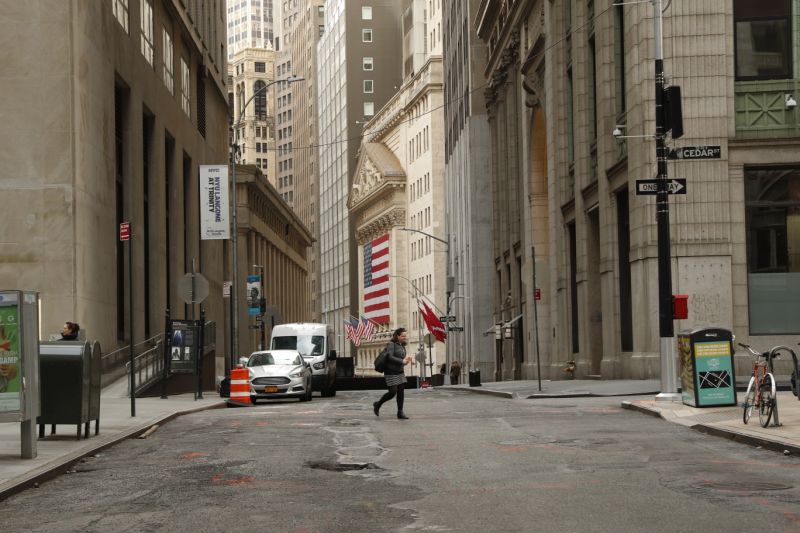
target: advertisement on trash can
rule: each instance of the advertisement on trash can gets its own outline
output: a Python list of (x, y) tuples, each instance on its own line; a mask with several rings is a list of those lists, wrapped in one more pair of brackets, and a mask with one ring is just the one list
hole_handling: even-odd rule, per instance
[(678, 356), (681, 367), (680, 372), (682, 387), (682, 400), (684, 404), (696, 407), (706, 407), (730, 405), (736, 405), (735, 375), (733, 365), (732, 332), (721, 328), (711, 327), (682, 332), (678, 336)]
[(21, 366), (19, 344), (19, 333), (18, 324), (19, 316), (16, 295), (5, 294), (0, 302), (0, 413), (18, 412), (21, 408)]
[(731, 354), (731, 343), (727, 341), (716, 341), (714, 342), (695, 342), (694, 346), (698, 396), (700, 404), (705, 405), (735, 404), (735, 394), (733, 380), (733, 372)]

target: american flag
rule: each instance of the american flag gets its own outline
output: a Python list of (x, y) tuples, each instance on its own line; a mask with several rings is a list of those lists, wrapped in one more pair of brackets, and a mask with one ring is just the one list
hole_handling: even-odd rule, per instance
[(373, 331), (376, 324), (363, 316), (361, 316), (361, 321), (360, 328), (362, 332), (361, 334), (362, 338), (368, 341), (371, 341), (373, 337)]
[(388, 324), (390, 320), (389, 277), (389, 235), (385, 234), (364, 245), (364, 316), (377, 324)]
[(349, 339), (355, 343), (356, 341), (355, 329), (355, 325), (353, 320), (344, 320), (345, 331), (346, 333), (346, 338)]

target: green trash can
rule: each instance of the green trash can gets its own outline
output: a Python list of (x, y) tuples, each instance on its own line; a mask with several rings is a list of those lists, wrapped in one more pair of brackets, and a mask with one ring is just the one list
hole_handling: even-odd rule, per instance
[(682, 332), (678, 336), (678, 355), (681, 367), (680, 372), (682, 387), (682, 400), (684, 404), (695, 407), (728, 406), (738, 405), (735, 387), (733, 333), (728, 329), (709, 327)]

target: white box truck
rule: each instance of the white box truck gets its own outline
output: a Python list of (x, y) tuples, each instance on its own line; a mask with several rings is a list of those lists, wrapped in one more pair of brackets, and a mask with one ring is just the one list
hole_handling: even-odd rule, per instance
[(323, 397), (331, 397), (336, 395), (336, 351), (333, 347), (333, 328), (329, 325), (318, 323), (292, 323), (273, 326), (270, 348), (274, 350), (285, 349), (297, 350), (312, 367), (312, 389), (320, 392)]

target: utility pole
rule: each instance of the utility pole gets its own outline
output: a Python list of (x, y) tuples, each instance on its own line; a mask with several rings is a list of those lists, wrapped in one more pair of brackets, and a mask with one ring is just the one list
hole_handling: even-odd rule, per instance
[(668, 178), (665, 111), (664, 107), (665, 89), (665, 82), (663, 62), (663, 23), (662, 0), (651, 0), (654, 8), (655, 34), (655, 132), (657, 167), (657, 185), (656, 206), (658, 249), (659, 322), (661, 373), (660, 371), (661, 391), (655, 398), (660, 401), (679, 401), (681, 397), (677, 394), (676, 383), (677, 378), (674, 345), (674, 330), (672, 300)]

